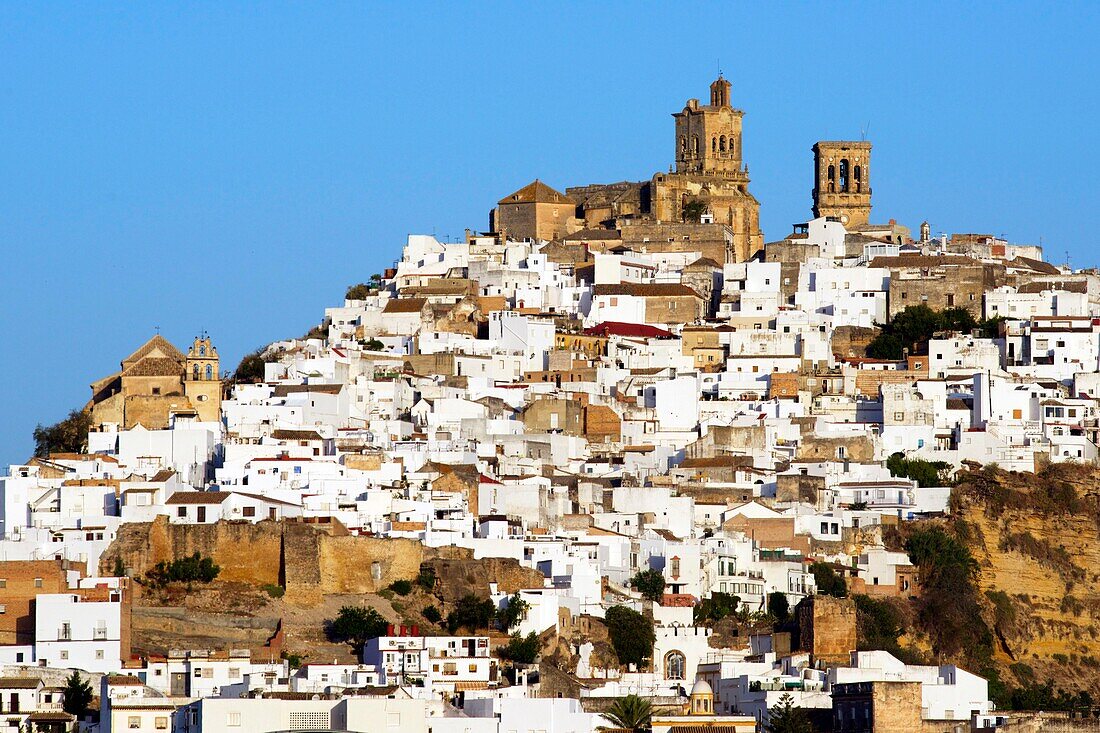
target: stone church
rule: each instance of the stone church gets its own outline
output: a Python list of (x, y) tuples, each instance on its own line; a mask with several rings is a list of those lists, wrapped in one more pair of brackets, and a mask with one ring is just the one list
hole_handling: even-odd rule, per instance
[[(696, 99), (689, 99), (681, 110), (675, 113), (675, 165), (667, 172), (658, 172), (649, 181), (602, 184), (568, 188), (565, 195), (577, 202), (577, 215), (588, 228), (604, 227), (619, 228), (624, 221), (645, 221), (666, 224), (690, 224), (709, 228), (722, 227), (730, 244), (720, 262), (745, 261), (764, 246), (759, 220), (759, 203), (749, 191), (749, 173), (743, 159), (742, 134), (743, 111), (731, 106), (731, 83), (720, 75), (711, 85), (709, 104), (703, 105)], [(657, 241), (650, 237), (651, 251), (656, 249)]]
[(148, 429), (162, 429), (168, 427), (172, 415), (185, 415), (212, 422), (220, 420), (222, 389), (217, 350), (207, 336), (196, 337), (186, 355), (158, 333), (121, 362), (119, 371), (92, 383), (92, 397), (88, 407), (91, 413), (93, 426), (99, 427), (107, 423), (116, 424), (122, 429), (130, 429), (139, 424)]

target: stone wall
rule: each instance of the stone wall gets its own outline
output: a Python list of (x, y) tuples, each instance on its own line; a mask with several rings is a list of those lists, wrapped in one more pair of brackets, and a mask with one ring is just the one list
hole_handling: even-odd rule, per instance
[(171, 525), (164, 516), (151, 523), (123, 524), (115, 541), (104, 551), (100, 569), (107, 573), (118, 557), (132, 577), (140, 577), (157, 563), (198, 553), (211, 558), (220, 568), (219, 581), (248, 583), (255, 586), (278, 585), (285, 588), (284, 602), (302, 607), (320, 604), (325, 594), (357, 594), (378, 592), (398, 580), (416, 580), (423, 564), (432, 564), (441, 583), (438, 589), (445, 601), (454, 602), (467, 593), (487, 596), (489, 582), (497, 582), (504, 592), (543, 587), (543, 575), (508, 558), (473, 559), (471, 550), (463, 548), (425, 548), (419, 541), (401, 538), (379, 538), (350, 535), (341, 525), (319, 525), (290, 521), (263, 521), (255, 524), (222, 522), (206, 525)]

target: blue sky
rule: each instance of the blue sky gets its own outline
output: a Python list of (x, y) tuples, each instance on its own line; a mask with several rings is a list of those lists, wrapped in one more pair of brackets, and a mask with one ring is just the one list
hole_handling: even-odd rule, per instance
[(555, 186), (645, 178), (672, 162), (672, 114), (690, 97), (704, 98), (719, 66), (733, 83), (733, 102), (746, 111), (744, 149), (767, 238), (776, 238), (809, 215), (812, 145), (818, 139), (856, 139), (869, 126), (875, 220), (896, 219), (914, 228), (927, 217), (935, 232), (982, 231), (1046, 245), (1049, 260), (1098, 265), (1089, 229), (1100, 191), (1097, 143), (1100, 3), (964, 4), (518, 3), (481, 4), (223, 3), (7, 3), (0, 6), (0, 241), (3, 252), (0, 316), (10, 361), (0, 388), (0, 466), (27, 458), (34, 424), (52, 422), (89, 398), (89, 382), (110, 372), (157, 328), (181, 347), (204, 328), (214, 337), (227, 369), (256, 345), (305, 332), (346, 289), (392, 261), (410, 231), (460, 237), (464, 228), (485, 228), (492, 203), (537, 176)]

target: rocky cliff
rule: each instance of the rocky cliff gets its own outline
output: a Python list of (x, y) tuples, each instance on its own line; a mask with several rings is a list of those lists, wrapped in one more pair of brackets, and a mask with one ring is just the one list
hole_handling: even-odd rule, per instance
[(1064, 689), (1100, 690), (1100, 469), (1078, 464), (1056, 464), (1044, 467), (1037, 473), (1006, 472), (991, 466), (968, 473), (958, 487), (953, 498), (956, 532), (977, 561), (982, 615), (994, 635), (993, 658), (1006, 681), (1022, 685), (1050, 680)]

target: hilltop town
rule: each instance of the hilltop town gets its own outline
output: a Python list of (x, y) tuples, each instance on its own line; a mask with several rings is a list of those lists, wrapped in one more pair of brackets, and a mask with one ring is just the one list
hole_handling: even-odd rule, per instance
[(982, 233), (943, 234), (874, 215), (870, 141), (807, 141), (808, 217), (780, 239), (766, 242), (742, 147), (742, 118), (728, 80), (718, 77), (705, 103), (691, 98), (673, 115), (672, 166), (643, 180), (556, 188), (537, 178), (491, 205), (487, 227), (453, 243), (411, 234), (391, 268), (361, 276), (306, 335), (266, 345), (230, 371), (218, 356), (216, 328), (181, 347), (156, 334), (92, 383), (87, 402), (59, 424), (36, 430), (37, 454), (0, 477), (0, 731), (386, 731), (390, 733), (593, 733), (602, 728), (677, 733), (1068, 730), (1092, 713), (1100, 670), (1096, 473), (1100, 387), (1100, 273), (1049, 264), (1040, 247)]

